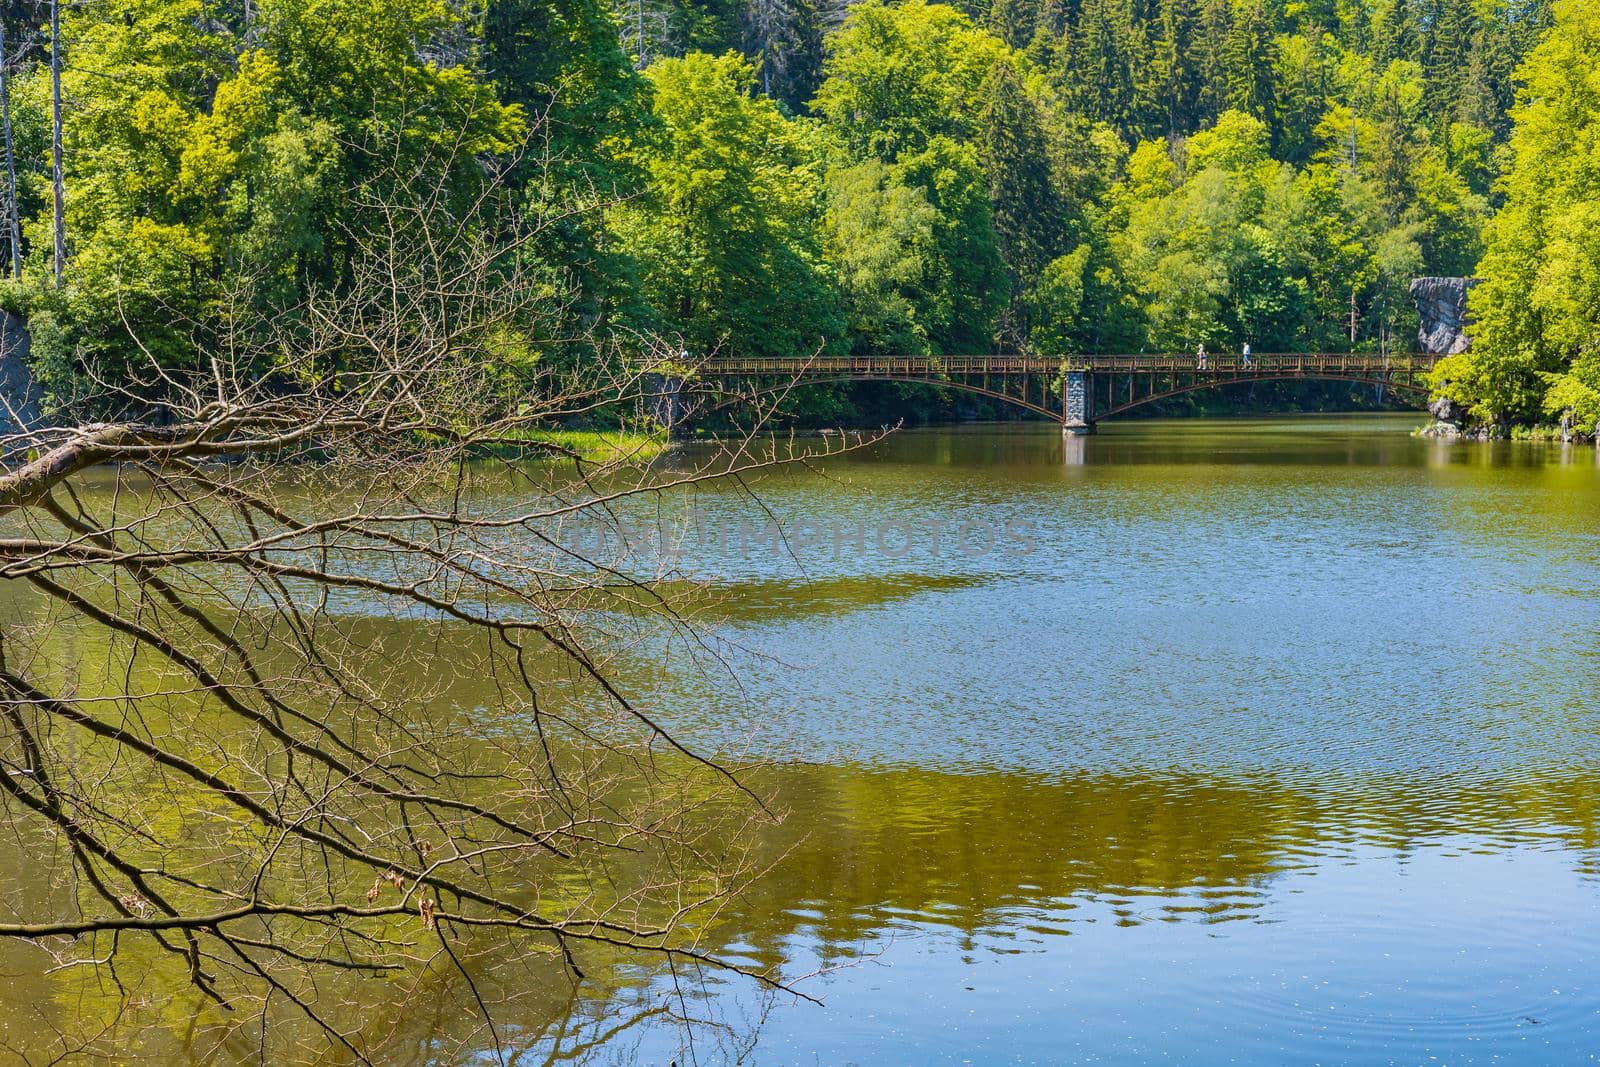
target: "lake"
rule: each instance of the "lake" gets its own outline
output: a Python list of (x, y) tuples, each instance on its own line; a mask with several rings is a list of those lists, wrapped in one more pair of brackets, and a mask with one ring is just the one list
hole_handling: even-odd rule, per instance
[[(1063, 442), (1050, 426), (1019, 425), (909, 431), (814, 474), (766, 479), (759, 496), (804, 544), (773, 554), (754, 538), (699, 561), (729, 581), (728, 637), (747, 651), (734, 665), (746, 692), (734, 695), (713, 672), (663, 671), (654, 700), (697, 737), (805, 760), (769, 771), (792, 814), (769, 843), (774, 869), (719, 936), (755, 960), (783, 958), (792, 974), (837, 967), (801, 985), (826, 1005), (779, 1001), (765, 1017), (752, 1056), (756, 1063), (1048, 1063), (1139, 1058), (1266, 1063), (1588, 1058), (1600, 1016), (1600, 820), (1600, 477), (1593, 447), (1442, 443), (1411, 437), (1415, 416), (1105, 423), (1097, 437)], [(750, 1019), (749, 989), (717, 984), (727, 1015)], [(663, 1060), (673, 1049), (647, 1040), (641, 1059)], [(965, 550), (948, 530), (973, 530)]]
[[(758, 821), (741, 845), (758, 877), (697, 930), (702, 948), (757, 967), (775, 967), (819, 1005), (717, 972), (616, 967), (575, 999), (559, 988), (526, 990), (526, 1062), (585, 1051), (598, 1062), (813, 1064), (1003, 1064), (1147, 1060), (1262, 1063), (1572, 1060), (1593, 1056), (1600, 1019), (1600, 709), (1600, 475), (1593, 447), (1435, 442), (1411, 436), (1417, 415), (1105, 423), (1096, 437), (1063, 440), (1055, 426), (1023, 423), (906, 430), (863, 450), (676, 502), (665, 523), (653, 500), (630, 516), (639, 533), (626, 556), (642, 567), (658, 556), (717, 587), (706, 644), (646, 636), (623, 645), (612, 668), (630, 693), (686, 740), (738, 763), (783, 819)], [(472, 992), (442, 979), (393, 1012), (393, 1062), (429, 1062), (432, 1037), (472, 1014)], [(0, 995), (75, 1010), (61, 980), (30, 972)], [(451, 683), (461, 705), (493, 707), (468, 679)], [(148, 1047), (181, 1056), (182, 1039)], [(695, 445), (664, 462), (693, 463)]]

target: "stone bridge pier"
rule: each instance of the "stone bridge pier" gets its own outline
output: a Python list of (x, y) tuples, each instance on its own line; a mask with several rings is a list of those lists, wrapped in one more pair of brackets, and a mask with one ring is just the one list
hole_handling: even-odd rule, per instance
[(1063, 415), (1062, 426), (1064, 436), (1083, 436), (1094, 432), (1094, 384), (1091, 372), (1080, 370), (1069, 370), (1064, 372), (1062, 393)]
[(651, 373), (643, 376), (641, 381), (642, 393), (640, 400), (643, 413), (670, 435), (680, 434), (687, 411), (684, 394), (684, 378), (673, 374)]

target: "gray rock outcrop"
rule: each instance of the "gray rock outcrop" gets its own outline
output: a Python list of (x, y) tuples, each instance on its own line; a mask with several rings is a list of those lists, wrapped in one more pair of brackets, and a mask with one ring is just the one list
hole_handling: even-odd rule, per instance
[(1466, 350), (1471, 344), (1465, 328), (1472, 323), (1467, 307), (1467, 294), (1481, 279), (1454, 277), (1422, 277), (1411, 280), (1409, 291), (1420, 315), (1418, 342), (1420, 352), (1434, 354), (1455, 354)]

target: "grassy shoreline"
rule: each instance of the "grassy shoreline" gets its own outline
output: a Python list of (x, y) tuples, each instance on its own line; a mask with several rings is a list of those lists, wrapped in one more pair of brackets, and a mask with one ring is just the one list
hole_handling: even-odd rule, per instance
[(528, 430), (520, 435), (533, 450), (553, 449), (557, 452), (548, 454), (569, 453), (586, 462), (597, 463), (620, 462), (647, 462), (656, 458), (670, 447), (670, 440), (664, 432), (648, 433), (619, 430), (564, 430)]

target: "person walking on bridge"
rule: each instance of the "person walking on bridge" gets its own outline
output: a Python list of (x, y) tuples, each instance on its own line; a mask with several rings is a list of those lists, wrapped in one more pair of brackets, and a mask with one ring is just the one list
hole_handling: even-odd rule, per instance
[(1203, 342), (1197, 347), (1197, 369), (1205, 372), (1208, 368), (1208, 357)]
[(1242, 362), (1243, 368), (1249, 370), (1252, 366), (1252, 352), (1250, 343), (1246, 342), (1243, 346), (1242, 353)]

